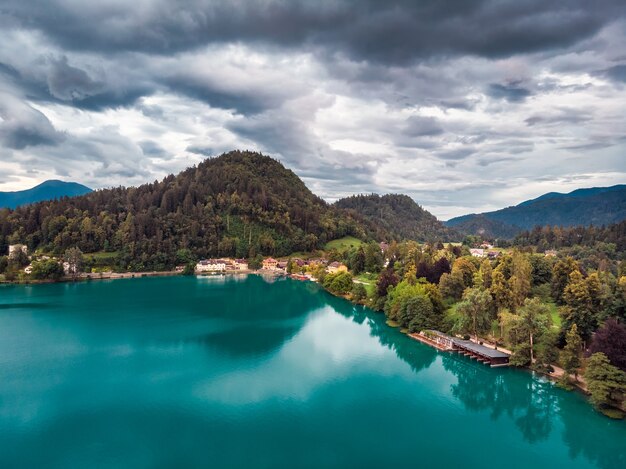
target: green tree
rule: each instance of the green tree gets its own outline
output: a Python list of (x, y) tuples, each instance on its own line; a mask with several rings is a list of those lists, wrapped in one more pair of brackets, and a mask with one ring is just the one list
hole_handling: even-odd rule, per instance
[(377, 243), (372, 242), (367, 244), (364, 253), (365, 254), (364, 265), (365, 271), (373, 273), (378, 272), (382, 269), (383, 265), (383, 256), (380, 247)]
[(568, 256), (564, 259), (558, 261), (553, 268), (551, 283), (552, 295), (556, 302), (561, 305), (564, 304), (563, 294), (570, 280), (570, 274), (575, 271), (581, 272), (578, 263), (573, 258)]
[(566, 338), (566, 344), (561, 353), (560, 362), (565, 372), (563, 379), (565, 383), (568, 381), (569, 375), (574, 374), (577, 381), (578, 379), (578, 369), (581, 365), (581, 355), (582, 341), (578, 333), (578, 329), (576, 324), (573, 324), (567, 333)]
[(576, 270), (570, 274), (570, 280), (563, 293), (563, 298), (565, 305), (563, 326), (566, 331), (572, 324), (576, 324), (580, 335), (585, 342), (589, 340), (593, 332), (597, 326), (597, 318), (593, 311), (593, 302), (587, 283), (580, 272)]
[(490, 328), (493, 318), (492, 297), (488, 291), (473, 288), (469, 288), (464, 292), (462, 301), (457, 305), (457, 311), (460, 315), (460, 321), (457, 325), (457, 329), (463, 332), (472, 333), (477, 341), (479, 335), (487, 332)]
[(516, 345), (521, 348), (528, 353), (528, 360), (531, 365), (534, 363), (536, 346), (535, 339), (546, 331), (549, 325), (549, 310), (548, 306), (542, 303), (539, 298), (525, 300), (524, 305), (519, 311), (519, 315), (516, 321), (516, 328), (518, 333), (523, 339)]
[(353, 273), (357, 275), (365, 271), (366, 259), (365, 251), (361, 245), (351, 254), (350, 261), (350, 267)]
[(535, 369), (542, 371), (552, 372), (553, 370), (552, 364), (557, 362), (559, 358), (559, 350), (557, 346), (558, 340), (558, 334), (551, 330), (547, 330), (542, 335), (539, 341), (537, 353), (537, 358), (535, 364)]
[(587, 362), (587, 365), (584, 376), (590, 396), (590, 401), (598, 410), (610, 406), (620, 407), (626, 392), (626, 373), (618, 368), (610, 364), (608, 357), (603, 353), (599, 352), (591, 355)]
[(452, 299), (455, 301), (461, 300), (465, 286), (462, 272), (459, 270), (454, 270), (449, 274), (445, 273), (441, 276), (439, 284), (439, 289), (442, 297)]
[(432, 303), (426, 295), (418, 295), (409, 299), (406, 303), (405, 309), (406, 311), (405, 316), (406, 320), (402, 324), (407, 326), (411, 332), (418, 332), (425, 329), (439, 329), (441, 322), (441, 316), (436, 313), (433, 307)]
[(64, 271), (62, 265), (57, 261), (53, 259), (46, 259), (48, 260), (34, 261), (32, 264), (32, 277), (36, 279), (43, 280), (56, 280), (60, 279), (63, 275)]
[(511, 305), (514, 309), (524, 304), (524, 300), (529, 296), (531, 290), (532, 278), (532, 267), (526, 255), (518, 251), (515, 251), (512, 256), (511, 271), (511, 275), (508, 281), (511, 294)]
[(464, 288), (472, 287), (473, 285), (474, 276), (478, 270), (471, 259), (466, 257), (459, 257), (454, 263), (452, 269), (452, 274), (455, 274), (455, 272), (459, 272), (462, 276)]
[(352, 299), (357, 302), (361, 302), (367, 299), (367, 292), (363, 284), (359, 283), (355, 283), (353, 284), (352, 295)]
[(248, 265), (251, 270), (257, 270), (261, 268), (262, 266), (263, 260), (263, 256), (260, 254), (250, 258), (248, 261)]
[(494, 299), (495, 305), (498, 311), (509, 308), (512, 302), (510, 289), (509, 288), (503, 271), (500, 266), (493, 270), (492, 281), (490, 289), (492, 295)]
[(75, 280), (84, 270), (84, 257), (82, 251), (78, 247), (74, 247), (66, 250), (63, 258), (67, 265), (67, 273)]

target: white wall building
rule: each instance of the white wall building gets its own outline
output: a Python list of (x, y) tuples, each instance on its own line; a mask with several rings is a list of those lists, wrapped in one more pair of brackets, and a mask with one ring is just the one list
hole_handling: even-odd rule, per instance
[(197, 263), (196, 268), (196, 272), (222, 272), (226, 270), (226, 262), (221, 259), (209, 259), (207, 260), (202, 260)]

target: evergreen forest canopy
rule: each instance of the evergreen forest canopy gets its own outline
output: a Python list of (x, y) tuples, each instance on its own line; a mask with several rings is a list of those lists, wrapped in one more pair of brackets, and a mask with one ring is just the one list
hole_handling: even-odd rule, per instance
[[(395, 232), (396, 225), (388, 226), (355, 211), (328, 204), (309, 190), (297, 175), (272, 158), (258, 153), (243, 151), (233, 151), (205, 161), (174, 176), (170, 175), (162, 180), (136, 187), (99, 190), (79, 197), (37, 203), (12, 210), (0, 208), (0, 252), (6, 252), (9, 244), (25, 243), (31, 252), (37, 250), (53, 254), (62, 254), (67, 248), (77, 247), (86, 253), (101, 252), (115, 252), (119, 269), (133, 270), (161, 270), (202, 257), (219, 256), (253, 257), (259, 254), (282, 256), (299, 251), (310, 251), (321, 247), (328, 241), (346, 236), (352, 236), (364, 240), (404, 239), (410, 234), (418, 238), (430, 238), (434, 233), (411, 231)], [(441, 230), (441, 226), (433, 216), (422, 210), (413, 202), (419, 216), (428, 220), (422, 227)]]
[(460, 239), (459, 235), (452, 229), (446, 227), (434, 216), (419, 206), (413, 199), (406, 195), (396, 194), (388, 194), (382, 196), (375, 194), (356, 195), (341, 199), (335, 203), (336, 207), (349, 210), (353, 213), (359, 214), (374, 225), (381, 225), (387, 229), (391, 238), (399, 241), (407, 239), (421, 241), (449, 241)]

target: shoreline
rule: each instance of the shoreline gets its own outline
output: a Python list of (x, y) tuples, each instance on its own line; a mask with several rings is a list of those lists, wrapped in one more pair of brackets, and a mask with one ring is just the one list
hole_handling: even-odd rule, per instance
[[(10, 281), (4, 280), (0, 281), (0, 285), (37, 285), (76, 282), (83, 282), (95, 280), (110, 280), (140, 278), (155, 277), (164, 277), (185, 276), (182, 271), (168, 271), (125, 272), (82, 273), (76, 277), (71, 277), (65, 276), (57, 280), (47, 279), (40, 280), (36, 279), (30, 279), (26, 281)], [(230, 270), (211, 272), (194, 272), (194, 274), (188, 276), (204, 277), (244, 275), (259, 275), (271, 277), (286, 277), (293, 278), (290, 274), (278, 271), (260, 269), (256, 270), (247, 269), (245, 270)]]

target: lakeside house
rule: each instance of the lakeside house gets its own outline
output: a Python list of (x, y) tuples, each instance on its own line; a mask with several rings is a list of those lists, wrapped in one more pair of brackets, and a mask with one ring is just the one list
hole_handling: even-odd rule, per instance
[(328, 265), (326, 269), (327, 272), (333, 274), (333, 273), (342, 272), (347, 272), (348, 270), (347, 266), (346, 265), (336, 261), (329, 264)]
[(196, 265), (196, 272), (222, 272), (226, 270), (226, 261), (222, 259), (207, 259), (199, 261)]
[(470, 251), (471, 256), (479, 258), (481, 258), (485, 257), (485, 250), (481, 248), (471, 248)]
[(288, 268), (288, 262), (286, 261), (278, 261), (276, 266), (276, 270), (281, 270), (286, 272)]
[(14, 257), (20, 251), (27, 255), (28, 253), (28, 248), (26, 245), (22, 244), (16, 244), (12, 245), (9, 245), (8, 250), (8, 256), (10, 257)]
[(312, 267), (324, 265), (323, 266), (329, 265), (328, 264), (329, 261), (327, 259), (319, 258), (312, 258), (314, 259), (310, 259), (308, 265)]
[(248, 262), (246, 259), (240, 258), (242, 259), (235, 259), (233, 262), (233, 267), (237, 270), (248, 270), (249, 267)]
[(265, 270), (276, 270), (278, 262), (276, 259), (270, 257), (265, 259), (264, 259), (262, 263), (262, 268)]

